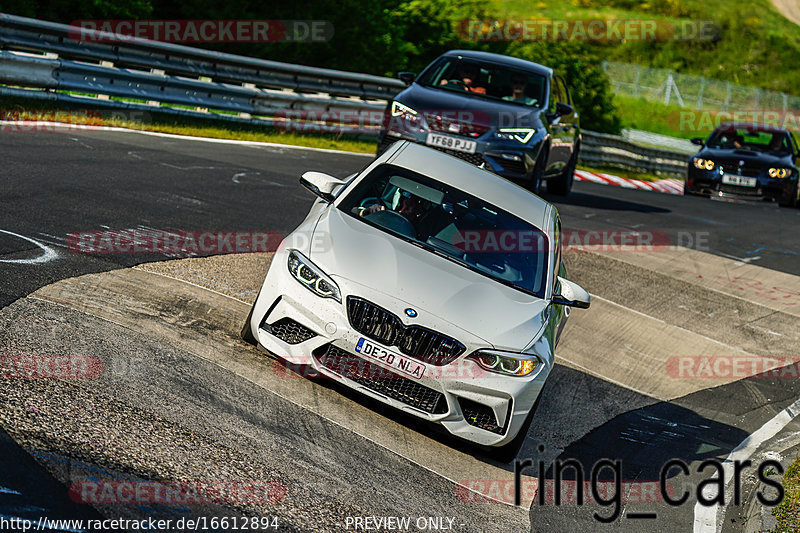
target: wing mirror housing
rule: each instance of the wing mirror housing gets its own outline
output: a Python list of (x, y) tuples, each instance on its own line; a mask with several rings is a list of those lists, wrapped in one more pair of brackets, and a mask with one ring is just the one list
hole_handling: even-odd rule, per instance
[(556, 116), (562, 116), (569, 115), (574, 113), (574, 109), (571, 105), (560, 102), (556, 102)]
[(316, 171), (310, 171), (303, 174), (300, 180), (301, 185), (322, 199), (329, 203), (335, 199), (334, 192), (337, 188), (344, 186), (346, 182), (325, 173)]
[(694, 138), (692, 138), (690, 142), (693, 144), (701, 146), (704, 146), (704, 142), (702, 138), (696, 137)]
[(554, 112), (546, 114), (546, 118), (550, 124), (554, 124), (559, 117), (567, 115), (574, 113), (574, 109), (571, 105), (560, 102), (557, 102)]
[(398, 78), (402, 81), (408, 86), (410, 86), (416, 78), (416, 73), (412, 72), (402, 71), (397, 74)]
[(580, 309), (588, 309), (590, 306), (590, 296), (588, 292), (577, 284), (559, 276), (560, 294), (553, 294), (552, 303), (559, 305), (563, 305)]

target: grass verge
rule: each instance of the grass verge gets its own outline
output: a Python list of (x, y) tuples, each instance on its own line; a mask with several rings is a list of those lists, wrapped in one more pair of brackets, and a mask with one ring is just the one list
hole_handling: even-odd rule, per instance
[(797, 533), (800, 529), (800, 456), (794, 460), (794, 461), (787, 469), (786, 473), (783, 475), (782, 482), (785, 492), (784, 500), (773, 510), (773, 514), (778, 522), (775, 528), (769, 533), (779, 533), (790, 532)]
[[(309, 134), (281, 131), (275, 128), (253, 124), (235, 124), (212, 119), (204, 119), (158, 112), (156, 106), (152, 112), (127, 111), (123, 109), (114, 111), (109, 109), (24, 98), (3, 98), (2, 116), (19, 120), (38, 120), (71, 123), (77, 126), (117, 127), (182, 135), (273, 143), (365, 153), (375, 153), (376, 141), (362, 139), (352, 136), (333, 134)], [(18, 131), (25, 131), (25, 127), (18, 127)]]

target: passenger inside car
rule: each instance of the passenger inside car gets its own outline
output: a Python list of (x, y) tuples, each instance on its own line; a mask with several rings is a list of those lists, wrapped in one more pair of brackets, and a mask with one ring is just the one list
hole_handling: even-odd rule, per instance
[(526, 95), (527, 84), (527, 80), (525, 76), (521, 74), (514, 74), (511, 78), (511, 88), (512, 94), (507, 96), (502, 97), (503, 100), (517, 103), (521, 103), (525, 105), (535, 105), (537, 100)]

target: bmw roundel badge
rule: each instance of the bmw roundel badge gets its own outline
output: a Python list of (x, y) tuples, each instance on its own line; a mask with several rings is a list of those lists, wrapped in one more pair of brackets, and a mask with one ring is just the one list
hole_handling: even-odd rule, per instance
[(415, 310), (411, 308), (407, 308), (406, 310), (405, 308), (405, 313), (408, 317), (413, 318), (417, 317), (418, 314)]

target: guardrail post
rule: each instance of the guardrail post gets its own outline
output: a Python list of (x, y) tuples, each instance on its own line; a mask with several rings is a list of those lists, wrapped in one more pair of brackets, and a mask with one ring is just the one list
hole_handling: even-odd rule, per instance
[(731, 84), (729, 80), (727, 83), (726, 81), (726, 95), (724, 109), (726, 111), (730, 110), (729, 109), (730, 100), (731, 94)]

